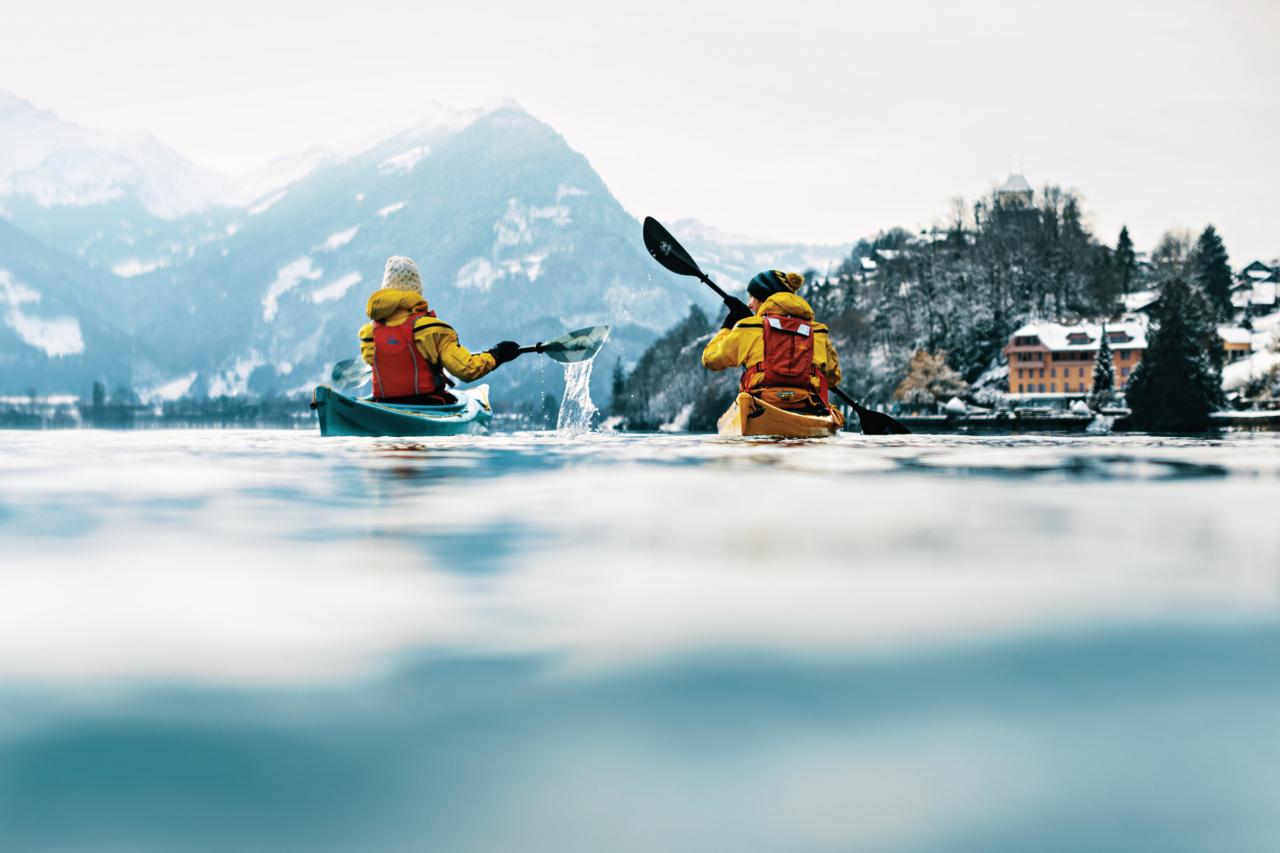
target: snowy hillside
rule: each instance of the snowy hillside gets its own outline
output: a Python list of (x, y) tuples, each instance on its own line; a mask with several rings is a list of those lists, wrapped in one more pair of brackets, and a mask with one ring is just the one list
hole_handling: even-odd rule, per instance
[(134, 339), (111, 322), (112, 307), (103, 300), (104, 284), (101, 278), (72, 258), (59, 254), (0, 219), (0, 394), (25, 393), (29, 388), (41, 393), (60, 391), (82, 392), (97, 378), (113, 387), (147, 381), (156, 376), (145, 340)]

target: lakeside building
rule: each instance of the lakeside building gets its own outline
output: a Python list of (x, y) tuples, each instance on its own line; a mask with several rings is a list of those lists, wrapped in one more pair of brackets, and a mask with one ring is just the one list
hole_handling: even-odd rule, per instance
[[(1016, 330), (1003, 351), (1008, 361), (1009, 396), (1029, 400), (1059, 400), (1087, 396), (1092, 390), (1093, 370), (1104, 328), (1098, 322), (1066, 325), (1048, 321), (1033, 321)], [(1145, 320), (1134, 319), (1107, 324), (1105, 333), (1112, 352), (1115, 375), (1115, 388), (1121, 391), (1140, 361), (1147, 345), (1147, 325)]]
[[(1015, 331), (1003, 351), (1008, 361), (1008, 394), (1016, 399), (1062, 402), (1087, 396), (1092, 392), (1093, 372), (1103, 332), (1102, 323), (1061, 324), (1048, 321), (1031, 321)], [(1123, 390), (1144, 355), (1147, 345), (1147, 322), (1144, 316), (1106, 323), (1106, 334), (1112, 353), (1116, 390)], [(1247, 358), (1253, 353), (1253, 335), (1249, 330), (1233, 326), (1221, 326), (1217, 329), (1224, 356), (1223, 363), (1228, 364)]]

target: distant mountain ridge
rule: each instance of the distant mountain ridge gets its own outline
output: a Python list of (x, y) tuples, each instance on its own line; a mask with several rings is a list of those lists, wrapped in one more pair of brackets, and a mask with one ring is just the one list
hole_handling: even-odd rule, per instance
[[(73, 370), (68, 355), (40, 350), (21, 338), (0, 339), (0, 359), (26, 348), (21, 375), (5, 371), (0, 390), (84, 391), (108, 364), (125, 381), (213, 394), (299, 392), (324, 379), (333, 361), (354, 355), (366, 295), (378, 286), (385, 257), (404, 253), (419, 260), (431, 306), (458, 328), (465, 346), (481, 350), (504, 338), (530, 343), (577, 326), (605, 322), (615, 327), (602, 359), (632, 361), (655, 336), (686, 315), (690, 303), (713, 304), (707, 289), (664, 272), (643, 252), (638, 221), (623, 209), (587, 161), (554, 130), (509, 101), (467, 112), (435, 107), (413, 118), (408, 126), (343, 151), (315, 149), (281, 163), (198, 207), (177, 215), (152, 203), (167, 186), (176, 198), (193, 199), (181, 161), (159, 150), (131, 159), (92, 135), (13, 98), (0, 98), (0, 139), (10, 121), (28, 126), (23, 150), (3, 161), (19, 166), (0, 178), (0, 212), (24, 238), (24, 254), (42, 244), (79, 301), (50, 296), (40, 310), (58, 310), (92, 332), (94, 356)], [(801, 258), (825, 258), (830, 249), (765, 243), (736, 245), (701, 225), (688, 243), (731, 290), (764, 265), (802, 267)], [(556, 366), (527, 357), (491, 376), (496, 399), (533, 399), (560, 390), (562, 376)], [(7, 256), (0, 253), (0, 268), (34, 291), (52, 287), (36, 263), (10, 270)], [(604, 395), (608, 370), (598, 370), (594, 386)], [(33, 167), (37, 142), (52, 150)], [(83, 188), (108, 187), (97, 197)]]

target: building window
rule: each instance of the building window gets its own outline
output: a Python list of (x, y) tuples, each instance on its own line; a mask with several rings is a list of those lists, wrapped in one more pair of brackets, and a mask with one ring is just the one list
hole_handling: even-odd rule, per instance
[(1039, 383), (1038, 387), (1039, 393), (1044, 393), (1045, 389), (1045, 387), (1044, 383)]
[(1052, 377), (1056, 377), (1056, 368), (1051, 368), (1050, 372), (1050, 376)]
[(1050, 393), (1056, 393), (1056, 383), (1050, 383)]
[(1045, 374), (1045, 369), (1043, 368), (1039, 368), (1039, 378), (1044, 378)]
[(1129, 367), (1125, 367), (1121, 369), (1121, 378), (1127, 378), (1129, 374)]

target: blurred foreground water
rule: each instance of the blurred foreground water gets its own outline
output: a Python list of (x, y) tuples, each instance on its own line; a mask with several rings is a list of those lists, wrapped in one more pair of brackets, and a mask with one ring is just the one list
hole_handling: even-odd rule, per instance
[(524, 434), (428, 441), (321, 439), (310, 432), (0, 432), (0, 851), (1029, 851), (1274, 851), (1280, 843), (1280, 437), (1236, 436), (1210, 441), (1132, 437), (1063, 438), (843, 437), (827, 442), (740, 442), (709, 437)]

